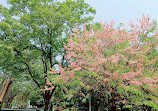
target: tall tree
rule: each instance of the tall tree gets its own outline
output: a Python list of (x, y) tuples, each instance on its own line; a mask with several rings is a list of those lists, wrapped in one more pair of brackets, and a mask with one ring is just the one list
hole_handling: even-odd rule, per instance
[[(156, 21), (151, 21), (150, 16), (144, 16), (140, 19), (138, 19), (139, 23), (138, 25), (131, 23), (130, 28), (126, 29), (125, 27), (115, 27), (113, 20), (110, 25), (109, 23), (101, 24), (101, 30), (93, 29), (92, 27), (88, 28), (84, 27), (83, 33), (78, 30), (80, 29), (73, 29), (67, 44), (65, 47), (66, 51), (65, 57), (69, 60), (69, 64), (68, 68), (63, 68), (61, 64), (60, 65), (59, 70), (51, 69), (52, 74), (61, 74), (57, 78), (58, 80), (63, 79), (65, 83), (74, 81), (79, 80), (78, 84), (84, 87), (98, 92), (100, 97), (102, 97), (106, 105), (105, 106), (112, 111), (116, 111), (118, 106), (121, 108), (123, 103), (124, 108), (128, 108), (132, 110), (135, 108), (141, 109), (145, 106), (147, 109), (151, 107), (156, 110), (158, 108), (157, 103), (158, 105), (157, 97), (158, 99), (158, 72), (157, 74), (158, 51), (157, 46), (158, 40), (157, 36), (158, 36)], [(48, 81), (50, 85), (51, 83)]]
[(3, 100), (9, 88), (9, 87), (13, 81), (14, 80), (9, 77), (8, 77), (4, 79), (3, 82), (2, 87), (0, 89), (0, 109), (2, 106)]
[[(4, 17), (1, 18), (0, 26), (1, 36), (1, 44), (2, 42), (1, 49), (6, 53), (4, 53), (1, 52), (3, 58), (1, 61), (1, 67), (6, 70), (18, 72), (19, 70), (24, 72), (23, 75), (28, 73), (34, 82), (40, 89), (44, 89), (45, 82), (44, 78), (50, 76), (49, 72), (49, 68), (50, 68), (58, 64), (56, 57), (64, 53), (63, 42), (66, 42), (69, 32), (75, 25), (76, 22), (79, 26), (85, 22), (90, 22), (93, 18), (91, 15), (95, 14), (95, 10), (88, 4), (83, 1), (85, 0), (67, 0), (63, 2), (59, 2), (55, 0), (7, 0), (10, 5), (10, 9), (5, 8), (1, 6), (4, 10), (2, 13)], [(51, 90), (41, 90), (44, 100), (45, 107), (45, 111), (48, 110), (50, 100), (56, 87), (56, 86)], [(12, 54), (8, 58), (3, 54), (7, 53)], [(7, 64), (12, 68), (8, 69)], [(9, 51), (4, 51), (6, 47)], [(65, 62), (64, 56), (62, 61)], [(17, 75), (16, 73), (13, 74)]]

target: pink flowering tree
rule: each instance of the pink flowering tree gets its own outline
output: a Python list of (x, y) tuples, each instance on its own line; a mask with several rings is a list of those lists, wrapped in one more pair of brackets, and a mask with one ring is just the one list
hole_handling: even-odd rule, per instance
[[(94, 28), (90, 26), (88, 30), (84, 27), (83, 31), (78, 31), (81, 29), (72, 29), (73, 33), (70, 33), (70, 38), (65, 46), (66, 52), (64, 55), (67, 60), (69, 60), (69, 64), (68, 67), (63, 68), (59, 62), (59, 69), (51, 69), (51, 73), (54, 74), (60, 73), (57, 77), (57, 81), (61, 79), (65, 82), (71, 83), (76, 80), (80, 81), (78, 85), (79, 86), (87, 88), (89, 90), (93, 90), (99, 93), (100, 97), (103, 98), (104, 102), (106, 103), (106, 107), (114, 111), (117, 109), (117, 106), (129, 108), (133, 108), (132, 104), (133, 105), (138, 106), (143, 106), (149, 108), (157, 109), (158, 99), (158, 73), (157, 69), (158, 59), (158, 49), (157, 45), (158, 41), (158, 32), (156, 29), (156, 21), (152, 20), (149, 16), (144, 16), (140, 19), (138, 19), (138, 24), (133, 24), (131, 21), (128, 26), (120, 27), (115, 27), (113, 20), (110, 24), (106, 23), (101, 23), (101, 30), (94, 30)], [(46, 82), (51, 86), (50, 89), (53, 88), (52, 84), (55, 84), (48, 81)]]

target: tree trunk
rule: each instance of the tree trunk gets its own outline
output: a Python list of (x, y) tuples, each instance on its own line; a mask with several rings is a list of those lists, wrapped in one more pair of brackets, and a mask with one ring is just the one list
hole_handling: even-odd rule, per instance
[(48, 111), (52, 111), (53, 106), (51, 102), (50, 106), (50, 110)]
[(45, 99), (44, 102), (44, 111), (48, 111), (49, 107), (49, 100), (51, 99)]
[(116, 106), (115, 101), (114, 88), (112, 88), (111, 95), (111, 99), (112, 105), (111, 110), (113, 111), (117, 111), (117, 107)]
[(5, 78), (2, 86), (0, 92), (0, 107), (2, 107), (2, 103), (5, 95), (9, 87), (14, 80), (14, 79), (9, 78), (11, 77), (6, 77), (8, 78)]
[(75, 100), (74, 103), (74, 109), (75, 107), (74, 111), (77, 111), (76, 106), (77, 108), (77, 100)]
[(117, 111), (116, 106), (112, 106), (111, 109), (113, 111)]
[(5, 96), (4, 100), (5, 106), (3, 107), (8, 108), (12, 107), (11, 106), (11, 103), (16, 95), (15, 93), (13, 96), (12, 92), (11, 94), (9, 90)]
[(10, 100), (7, 101), (6, 99), (4, 107), (6, 108), (10, 108), (11, 102)]
[(91, 111), (91, 92), (89, 92), (90, 96), (89, 97), (89, 111)]

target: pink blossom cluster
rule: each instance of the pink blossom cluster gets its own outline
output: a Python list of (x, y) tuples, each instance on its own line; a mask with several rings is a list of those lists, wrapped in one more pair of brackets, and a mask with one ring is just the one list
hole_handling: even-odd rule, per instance
[[(83, 70), (87, 70), (96, 72), (100, 76), (102, 77), (102, 81), (107, 82), (111, 81), (115, 81), (119, 83), (120, 79), (125, 84), (132, 84), (139, 86), (148, 85), (150, 89), (158, 88), (158, 75), (156, 71), (156, 67), (153, 65), (156, 63), (157, 57), (152, 57), (152, 50), (156, 48), (157, 46), (158, 31), (156, 30), (150, 31), (153, 33), (148, 33), (155, 25), (155, 20), (151, 21), (151, 17), (142, 15), (144, 17), (138, 20), (139, 24), (134, 24), (131, 22), (129, 26), (130, 28), (123, 30), (120, 28), (115, 26), (113, 20), (110, 24), (106, 23), (101, 23), (101, 30), (93, 30), (92, 26), (88, 31), (85, 26), (82, 33), (80, 33), (79, 29), (72, 29), (73, 32), (70, 33), (70, 39), (68, 39), (68, 43), (65, 47), (66, 51), (65, 58), (69, 60), (69, 65), (67, 68), (63, 68), (59, 62), (59, 70), (55, 70), (51, 69), (51, 74), (60, 73), (58, 77), (59, 79), (63, 79), (66, 81), (75, 76), (76, 71)], [(148, 40), (151, 36), (154, 40)], [(150, 78), (146, 72), (150, 72)]]

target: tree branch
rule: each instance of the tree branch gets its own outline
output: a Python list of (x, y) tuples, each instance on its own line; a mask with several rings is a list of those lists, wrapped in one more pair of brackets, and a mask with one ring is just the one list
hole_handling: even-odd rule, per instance
[(50, 41), (49, 42), (51, 46), (49, 50), (49, 56), (50, 66), (52, 69), (52, 41), (51, 37), (52, 35), (52, 30), (50, 34), (49, 30), (48, 28), (48, 32)]
[(42, 49), (39, 48), (34, 45), (32, 47), (40, 51), (44, 52), (45, 55), (47, 53)]
[(37, 85), (40, 89), (42, 89), (40, 85), (33, 77), (33, 75), (29, 66), (26, 62), (23, 62), (26, 66), (30, 75), (33, 80)]
[(56, 88), (56, 85), (55, 88), (51, 91), (50, 95), (50, 99), (51, 98)]

